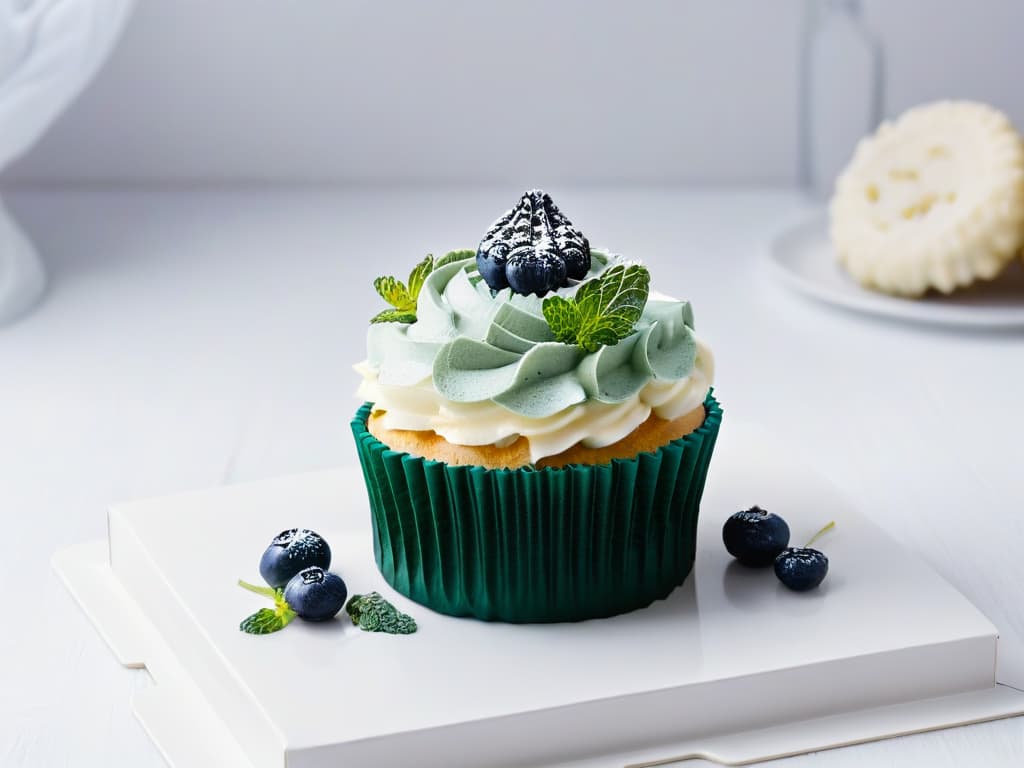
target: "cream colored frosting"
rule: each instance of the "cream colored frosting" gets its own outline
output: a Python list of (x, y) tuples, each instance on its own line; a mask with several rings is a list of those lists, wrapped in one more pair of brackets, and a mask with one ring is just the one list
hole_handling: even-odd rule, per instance
[[(589, 448), (603, 447), (624, 438), (653, 414), (669, 421), (692, 411), (704, 401), (714, 377), (712, 352), (694, 335), (690, 305), (652, 292), (634, 333), (617, 343), (588, 354), (578, 346), (557, 343), (543, 316), (540, 298), (490, 291), (475, 272), (472, 258), (437, 269), (428, 277), (418, 298), (416, 323), (380, 323), (371, 326), (368, 335), (368, 359), (355, 367), (363, 378), (357, 395), (373, 403), (385, 429), (431, 431), (457, 445), (506, 445), (522, 436), (528, 438), (532, 461), (562, 452), (578, 442)], [(590, 278), (598, 274), (617, 258), (594, 250)], [(563, 291), (571, 296), (576, 285)]]
[(432, 430), (451, 443), (461, 445), (506, 445), (523, 436), (528, 438), (532, 462), (559, 453), (578, 443), (590, 448), (606, 446), (624, 438), (653, 414), (662, 419), (671, 420), (688, 413), (703, 403), (712, 383), (714, 366), (712, 351), (698, 339), (696, 360), (690, 375), (676, 381), (651, 380), (636, 394), (620, 402), (608, 403), (592, 400), (572, 405), (550, 416), (533, 418), (517, 414), (492, 401), (461, 403), (445, 399), (436, 390), (429, 376), (414, 386), (390, 386), (379, 382), (377, 370), (364, 361), (355, 367), (363, 378), (357, 393), (361, 399), (375, 403), (375, 411), (381, 412), (382, 426), (390, 430)]

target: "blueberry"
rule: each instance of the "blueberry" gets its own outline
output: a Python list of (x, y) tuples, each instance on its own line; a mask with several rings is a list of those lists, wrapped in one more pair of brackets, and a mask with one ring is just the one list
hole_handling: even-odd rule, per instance
[(509, 286), (517, 293), (542, 295), (548, 291), (565, 286), (567, 276), (577, 280), (585, 278), (591, 267), (589, 241), (559, 210), (549, 195), (540, 190), (530, 190), (523, 194), (515, 206), (491, 225), (480, 242), (477, 252), (477, 268), (488, 286), (497, 291)]
[(511, 253), (506, 266), (506, 276), (509, 284), (515, 292), (524, 295), (533, 293), (540, 297), (549, 291), (564, 285), (566, 278), (566, 266), (564, 261), (556, 257), (545, 256), (530, 249), (523, 249)]
[(506, 277), (506, 264), (510, 247), (505, 242), (498, 242), (491, 245), (486, 251), (482, 245), (477, 253), (476, 260), (478, 269), (488, 286), (494, 290), (500, 290), (509, 286)]
[(829, 563), (828, 559), (821, 551), (806, 547), (785, 548), (776, 558), (774, 562), (774, 571), (779, 580), (788, 588), (795, 591), (806, 591), (817, 587), (824, 579), (828, 571)]
[(318, 534), (310, 530), (297, 528), (284, 531), (275, 538), (261, 557), (259, 568), (262, 577), (271, 587), (282, 588), (300, 571), (311, 566), (315, 566), (325, 569), (330, 568), (331, 558), (331, 551), (326, 541)]
[(578, 247), (574, 245), (567, 246), (562, 251), (562, 255), (564, 259), (566, 266), (567, 277), (577, 280), (581, 280), (586, 277), (591, 267), (591, 258), (589, 249), (589, 245), (584, 238), (582, 245)]
[(293, 576), (284, 589), (284, 599), (300, 618), (309, 621), (324, 621), (333, 618), (344, 606), (347, 596), (347, 588), (343, 580), (335, 574), (326, 571), (319, 567), (314, 566), (305, 569)]
[(735, 513), (724, 524), (722, 533), (725, 546), (729, 553), (746, 566), (763, 567), (772, 564), (778, 554), (787, 547), (790, 537), (789, 527), (782, 518), (755, 505), (748, 510)]

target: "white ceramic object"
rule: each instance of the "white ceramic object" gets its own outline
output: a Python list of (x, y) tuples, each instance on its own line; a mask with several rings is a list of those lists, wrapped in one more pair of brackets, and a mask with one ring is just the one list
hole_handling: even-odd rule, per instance
[[(28, 150), (54, 120), (71, 102), (93, 76), (112, 48), (130, 11), (132, 0), (0, 0), (0, 172), (13, 160)], [(42, 296), (45, 286), (45, 274), (36, 250), (0, 203), (0, 325), (10, 322), (30, 309)]]
[(831, 305), (872, 315), (910, 322), (967, 328), (1024, 328), (1024, 267), (1018, 261), (1012, 264), (993, 282), (981, 282), (947, 296), (930, 294), (920, 299), (898, 298), (863, 288), (840, 266), (828, 235), (827, 216), (818, 215), (780, 234), (773, 242), (768, 254), (768, 261), (774, 272), (788, 285), (807, 296)]
[[(157, 685), (140, 691), (132, 703), (145, 728), (173, 766), (211, 765), (253, 768), (326, 768), (330, 766), (571, 765), (591, 767), (648, 765), (697, 755), (730, 765), (1024, 713), (1024, 692), (997, 683), (997, 629), (956, 590), (875, 527), (815, 472), (798, 464), (765, 431), (732, 423), (720, 440), (702, 507), (697, 561), (692, 576), (666, 600), (627, 615), (573, 624), (506, 625), (440, 616), (399, 596), (387, 587), (373, 563), (365, 490), (358, 468), (348, 468), (124, 505), (110, 510), (109, 539), (58, 552), (55, 567), (124, 665), (147, 667)], [(356, 592), (378, 589), (419, 621), (419, 633), (399, 637), (364, 633), (345, 620), (313, 625), (298, 621), (278, 634), (259, 638), (238, 632), (238, 621), (267, 602), (234, 586), (236, 578), (255, 578), (258, 558), (270, 535), (298, 523), (324, 532), (334, 549), (334, 567)], [(797, 595), (781, 587), (770, 572), (734, 565), (720, 542), (721, 520), (753, 499), (785, 511), (795, 539), (806, 540), (829, 513), (838, 525), (819, 545), (831, 557), (832, 571), (819, 591)]]

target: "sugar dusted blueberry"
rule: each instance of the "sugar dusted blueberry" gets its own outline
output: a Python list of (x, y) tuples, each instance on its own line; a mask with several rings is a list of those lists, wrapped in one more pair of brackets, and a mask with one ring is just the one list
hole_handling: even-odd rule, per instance
[(836, 526), (835, 521), (831, 521), (814, 534), (804, 547), (785, 548), (774, 560), (774, 573), (786, 587), (795, 591), (805, 591), (813, 589), (821, 584), (828, 572), (829, 560), (822, 552), (810, 546)]
[(314, 566), (305, 569), (293, 576), (284, 589), (284, 598), (290, 608), (301, 618), (308, 621), (325, 621), (334, 617), (344, 606), (348, 594), (346, 585), (340, 576)]
[(259, 567), (261, 576), (271, 587), (282, 588), (300, 571), (311, 566), (316, 566), (326, 570), (331, 565), (331, 550), (325, 539), (313, 531), (301, 528), (295, 528), (284, 531), (275, 537), (262, 556)]
[(542, 296), (564, 284), (566, 277), (566, 263), (554, 256), (543, 255), (532, 250), (514, 254), (509, 258), (506, 268), (506, 276), (509, 284), (515, 292), (523, 295), (532, 294)]
[(492, 245), (489, 250), (485, 251), (482, 246), (477, 253), (476, 260), (478, 269), (488, 286), (495, 290), (500, 290), (508, 286), (506, 275), (506, 263), (510, 249), (507, 243), (500, 242)]
[(774, 561), (774, 571), (779, 580), (788, 588), (795, 591), (806, 591), (816, 588), (821, 584), (828, 572), (829, 564), (828, 558), (819, 550), (807, 547), (796, 547), (783, 550)]
[(562, 250), (562, 255), (566, 268), (566, 277), (576, 280), (581, 280), (587, 276), (591, 266), (591, 258), (589, 249), (585, 250), (581, 247), (573, 245), (567, 247)]
[(778, 554), (789, 545), (790, 533), (789, 527), (782, 518), (755, 505), (750, 509), (738, 512), (729, 517), (723, 527), (723, 541), (728, 552), (743, 564), (752, 567), (764, 567), (772, 564)]
[(532, 190), (523, 194), (516, 206), (498, 219), (484, 235), (477, 252), (478, 270), (488, 286), (496, 291), (510, 286), (515, 293), (543, 295), (568, 284), (568, 279), (583, 280), (592, 266), (588, 239), (559, 211), (549, 195), (540, 190)]

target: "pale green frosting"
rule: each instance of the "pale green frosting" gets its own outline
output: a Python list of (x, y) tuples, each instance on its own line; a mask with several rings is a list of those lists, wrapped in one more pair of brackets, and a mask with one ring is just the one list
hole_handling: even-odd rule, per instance
[[(542, 298), (515, 294), (508, 288), (493, 294), (476, 270), (473, 257), (439, 268), (428, 277), (418, 298), (416, 323), (380, 323), (371, 325), (368, 335), (368, 361), (383, 386), (411, 387), (431, 378), (435, 389), (445, 399), (459, 403), (493, 402), (518, 415), (530, 418), (545, 418), (584, 401), (620, 403), (636, 396), (650, 381), (676, 382), (690, 375), (697, 356), (697, 342), (693, 332), (693, 317), (689, 302), (649, 299), (633, 334), (615, 344), (587, 354), (578, 346), (556, 342), (542, 312)], [(594, 250), (588, 279), (601, 273), (616, 258)], [(560, 290), (558, 295), (573, 295), (576, 286)]]

